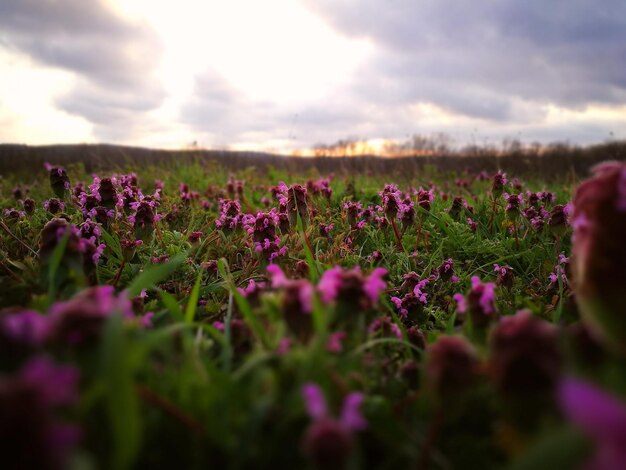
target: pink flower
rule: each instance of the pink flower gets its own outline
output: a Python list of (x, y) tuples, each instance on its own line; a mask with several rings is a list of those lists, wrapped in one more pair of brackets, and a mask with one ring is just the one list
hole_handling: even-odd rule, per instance
[(626, 276), (626, 247), (623, 241), (626, 237), (626, 217), (624, 197), (626, 176), (626, 163), (608, 162), (595, 168), (593, 177), (580, 184), (575, 194), (573, 217), (574, 232), (572, 242), (573, 275), (577, 304), (585, 321), (616, 348), (626, 352), (626, 318), (624, 311)]
[(276, 353), (280, 356), (286, 355), (289, 351), (291, 347), (291, 339), (287, 337), (285, 337), (280, 340), (276, 349)]
[(386, 269), (378, 267), (380, 268), (375, 268), (372, 272), (366, 279), (363, 287), (366, 294), (374, 305), (377, 304), (381, 293), (385, 290), (386, 286), (386, 282), (382, 279), (387, 275), (388, 271)]
[(46, 339), (49, 332), (50, 324), (50, 317), (43, 315), (31, 310), (27, 310), (0, 317), (0, 329), (4, 335), (8, 337), (13, 341), (32, 347), (42, 345)]
[(43, 356), (39, 357), (35, 357), (25, 364), (20, 373), (21, 378), (26, 382), (36, 386), (40, 391), (41, 397), (47, 406), (64, 406), (74, 404), (78, 398), (77, 389), (79, 378), (79, 374), (78, 370), (71, 366), (59, 366), (55, 364), (47, 357)]
[(341, 297), (344, 301), (353, 302), (363, 308), (369, 308), (377, 304), (380, 294), (386, 287), (386, 283), (382, 278), (387, 274), (387, 270), (383, 268), (375, 268), (370, 275), (366, 277), (358, 266), (349, 270), (345, 270), (337, 266), (326, 271), (322, 276), (318, 285), (318, 289), (322, 300), (325, 304), (331, 303)]
[(360, 411), (360, 408), (364, 398), (363, 394), (354, 392), (347, 395), (344, 401), (340, 418), (340, 422), (347, 428), (356, 431), (367, 429), (367, 422), (362, 415)]
[(334, 353), (338, 353), (342, 352), (343, 348), (342, 342), (345, 338), (347, 336), (345, 332), (335, 332), (330, 335), (327, 341), (326, 346), (326, 351)]
[(141, 324), (144, 328), (148, 329), (153, 327), (153, 322), (154, 312), (146, 312), (141, 318)]
[(626, 403), (592, 384), (573, 378), (567, 378), (561, 383), (558, 394), (560, 404), (563, 411), (572, 423), (588, 435), (596, 443), (595, 454), (584, 468), (598, 470), (611, 470), (621, 468), (626, 468)]
[(469, 313), (475, 325), (480, 326), (486, 326), (489, 318), (496, 312), (495, 305), (495, 283), (482, 283), (477, 276), (472, 276), (471, 280), (472, 286), (466, 297), (461, 294), (456, 294), (452, 297), (457, 303), (458, 309), (460, 313)]
[(342, 268), (337, 266), (326, 271), (322, 276), (318, 284), (318, 288), (322, 301), (327, 304), (332, 303), (337, 297), (341, 283), (341, 278)]
[(453, 299), (457, 302), (457, 308), (460, 313), (465, 313), (467, 310), (467, 303), (464, 295), (459, 293), (457, 293), (453, 295)]
[[(360, 431), (367, 428), (367, 422), (359, 411), (364, 398), (363, 394), (356, 392), (352, 392), (345, 397), (340, 415), (339, 424), (347, 430), (354, 431)], [(319, 420), (329, 418), (327, 406), (322, 389), (316, 383), (306, 383), (302, 388), (302, 394), (307, 412), (313, 420)]]
[(80, 438), (80, 429), (57, 418), (57, 409), (74, 406), (78, 398), (79, 371), (73, 367), (56, 364), (44, 356), (31, 358), (15, 376), (0, 376), (0, 409), (2, 409), (2, 425), (0, 432), (3, 443), (3, 450), (8, 450), (11, 455), (4, 455), (4, 463), (11, 468), (66, 468), (67, 460)]
[(319, 419), (325, 417), (327, 414), (326, 402), (321, 389), (317, 384), (312, 383), (308, 383), (302, 386), (302, 394), (307, 412), (312, 419)]
[(277, 264), (272, 264), (267, 267), (267, 271), (271, 276), (271, 288), (279, 288), (284, 286), (289, 282), (281, 268)]
[(429, 279), (425, 279), (418, 282), (413, 291), (414, 294), (418, 299), (421, 303), (426, 304), (427, 302), (427, 293), (425, 293), (421, 290), (429, 283)]

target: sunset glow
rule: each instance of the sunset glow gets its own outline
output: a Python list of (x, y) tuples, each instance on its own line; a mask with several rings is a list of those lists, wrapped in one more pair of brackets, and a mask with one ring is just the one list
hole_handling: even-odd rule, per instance
[[(72, 0), (39, 3), (29, 0), (0, 4), (0, 141), (21, 143), (102, 142), (182, 149), (194, 142), (201, 147), (261, 150), (305, 154), (319, 143), (331, 144), (344, 139), (364, 142), (363, 151), (383, 151), (374, 142), (401, 141), (414, 134), (427, 135), (445, 132), (457, 145), (510, 138), (544, 142), (559, 140), (587, 143), (626, 137), (626, 88), (612, 58), (622, 55), (624, 41), (594, 33), (605, 30), (621, 34), (616, 15), (591, 15), (586, 9), (568, 10), (562, 29), (556, 25), (544, 44), (534, 30), (544, 28), (532, 8), (503, 4), (486, 16), (464, 4), (457, 7), (467, 21), (458, 23), (454, 17), (443, 15), (445, 5), (376, 2), (288, 0), (177, 1), (113, 0), (85, 3)], [(528, 24), (510, 30), (511, 11), (528, 16)], [(583, 33), (590, 35), (584, 46), (568, 36)], [(528, 65), (516, 59), (525, 55), (535, 57)], [(515, 52), (508, 53), (498, 45), (505, 44)]]

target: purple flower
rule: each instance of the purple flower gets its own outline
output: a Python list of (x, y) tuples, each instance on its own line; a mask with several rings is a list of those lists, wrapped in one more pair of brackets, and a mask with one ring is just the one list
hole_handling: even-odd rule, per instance
[(50, 318), (31, 310), (26, 310), (20, 312), (6, 315), (0, 318), (0, 329), (2, 330), (3, 336), (7, 336), (12, 341), (32, 347), (41, 346), (46, 339), (49, 332), (50, 324)]
[(298, 184), (294, 184), (288, 189), (287, 194), (286, 211), (289, 218), (289, 222), (292, 227), (297, 226), (298, 214), (304, 227), (306, 227), (309, 220), (308, 197), (306, 188)]
[(360, 412), (361, 405), (364, 399), (364, 395), (358, 392), (354, 392), (347, 395), (344, 401), (340, 418), (340, 423), (349, 429), (356, 431), (367, 429), (367, 422)]
[(80, 439), (80, 429), (58, 419), (56, 415), (59, 408), (74, 406), (78, 398), (77, 391), (79, 378), (78, 371), (74, 367), (58, 365), (45, 357), (34, 357), (27, 362), (15, 376), (0, 376), (0, 415), (2, 419), (0, 425), (0, 448), (3, 452), (4, 462), (11, 468), (26, 468), (49, 469), (65, 468), (68, 457)]
[(327, 304), (332, 303), (337, 297), (341, 283), (341, 276), (342, 270), (339, 265), (324, 272), (318, 284), (318, 288), (322, 301)]
[[(367, 422), (360, 412), (360, 408), (364, 398), (363, 394), (356, 392), (352, 392), (345, 397), (340, 415), (339, 424), (347, 430), (354, 431), (360, 431), (366, 429)], [(312, 383), (305, 383), (301, 390), (307, 412), (313, 420), (319, 420), (329, 417), (326, 401), (322, 390), (319, 385)]]
[(52, 198), (45, 201), (44, 200), (43, 206), (47, 211), (53, 214), (55, 214), (64, 210), (65, 206), (63, 202), (56, 198)]
[(48, 358), (43, 356), (31, 359), (22, 369), (20, 375), (24, 381), (36, 387), (40, 390), (41, 398), (46, 405), (51, 407), (72, 405), (78, 399), (77, 390), (79, 378), (79, 374), (78, 370), (70, 366), (57, 366)]
[(255, 298), (259, 295), (260, 291), (264, 289), (266, 285), (265, 282), (261, 282), (257, 283), (254, 279), (250, 279), (247, 286), (244, 288), (237, 288), (238, 292), (243, 296), (247, 298)]
[(626, 352), (626, 316), (624, 312), (626, 276), (626, 246), (624, 242), (626, 235), (626, 216), (624, 199), (626, 174), (626, 162), (608, 162), (595, 168), (593, 177), (580, 184), (574, 198), (574, 210), (573, 214), (574, 234), (572, 241), (573, 274), (577, 304), (585, 321), (616, 348)]
[(467, 310), (467, 304), (466, 299), (464, 295), (459, 293), (457, 293), (453, 295), (453, 299), (457, 304), (458, 311), (461, 313), (465, 313)]
[(320, 387), (313, 383), (308, 383), (302, 386), (302, 394), (307, 412), (312, 419), (319, 419), (327, 416), (326, 402), (322, 391)]
[(514, 277), (513, 269), (509, 266), (501, 266), (497, 264), (493, 264), (494, 270), (497, 274), (497, 278), (496, 283), (499, 285), (504, 286), (510, 289), (513, 285)]
[(595, 454), (584, 468), (598, 470), (611, 470), (621, 468), (626, 468), (626, 403), (596, 386), (587, 382), (573, 378), (567, 378), (562, 381), (559, 388), (558, 397), (561, 408), (568, 419), (590, 437), (595, 442)]
[(506, 174), (500, 171), (498, 171), (492, 178), (492, 195), (495, 197), (501, 195), (507, 182)]
[(440, 336), (437, 341), (427, 347), (427, 359), (425, 367), (426, 378), (432, 389), (440, 395), (447, 396), (459, 393), (472, 383), (476, 377), (478, 365), (478, 356), (472, 345), (465, 338), (458, 336)]
[(205, 234), (201, 231), (192, 231), (188, 236), (188, 241), (192, 244), (198, 243), (200, 240), (204, 235)]
[(153, 324), (154, 312), (146, 312), (141, 318), (140, 322), (142, 327), (148, 329), (153, 327)]
[(51, 187), (58, 198), (62, 199), (65, 195), (66, 191), (70, 191), (70, 181), (65, 169), (59, 166), (54, 166), (48, 163), (45, 163), (44, 166), (49, 172), (50, 182)]
[(452, 258), (447, 258), (449, 259), (443, 261), (436, 269), (437, 274), (439, 278), (444, 281), (451, 281), (456, 284), (459, 281), (457, 276), (454, 275), (454, 262)]
[(498, 389), (505, 394), (523, 399), (532, 396), (550, 396), (554, 386), (560, 375), (562, 360), (558, 345), (558, 329), (553, 325), (533, 315), (530, 311), (522, 310), (515, 314), (502, 317), (491, 333), (489, 340), (490, 348), (490, 371)]
[(422, 291), (429, 282), (429, 279), (425, 279), (420, 281), (414, 286), (413, 293), (416, 297), (421, 303), (426, 304), (427, 302), (427, 293), (426, 293)]
[(286, 355), (289, 351), (291, 348), (292, 342), (290, 338), (288, 337), (283, 337), (285, 338), (281, 338), (276, 349), (276, 353), (280, 356)]
[(389, 220), (394, 219), (397, 215), (400, 208), (401, 201), (402, 197), (402, 193), (398, 189), (396, 185), (390, 184), (386, 184), (383, 190), (378, 194), (382, 199), (382, 203), (383, 211)]
[(267, 271), (271, 276), (271, 288), (278, 288), (283, 287), (288, 284), (288, 280), (281, 268), (277, 265), (274, 264), (267, 267)]
[(67, 301), (54, 304), (48, 313), (51, 319), (51, 337), (63, 344), (75, 346), (83, 346), (89, 344), (94, 339), (99, 337), (102, 328), (107, 318), (116, 313), (120, 314), (125, 318), (130, 319), (134, 318), (131, 301), (123, 294), (115, 294), (113, 286), (96, 286), (83, 291)]
[(467, 295), (455, 294), (452, 298), (457, 302), (457, 306), (460, 313), (469, 313), (475, 326), (486, 326), (490, 319), (496, 313), (495, 304), (495, 284), (488, 282), (483, 284), (477, 276), (472, 276), (471, 281), (472, 285), (470, 290)]
[(374, 320), (368, 328), (368, 333), (373, 334), (371, 333), (381, 332), (381, 335), (385, 337), (394, 336), (399, 339), (402, 339), (402, 332), (398, 325), (392, 321), (391, 317), (384, 316)]
[(31, 214), (34, 212), (36, 205), (35, 201), (31, 198), (27, 198), (21, 201), (23, 206), (26, 213), (27, 214)]
[(434, 198), (433, 191), (431, 190), (426, 190), (419, 188), (417, 195), (417, 203), (418, 207), (419, 207), (425, 211), (430, 211), (431, 205)]
[(343, 348), (342, 342), (345, 338), (347, 336), (345, 332), (333, 332), (328, 338), (326, 345), (326, 351), (334, 353), (338, 353), (342, 352)]
[(387, 270), (383, 268), (375, 268), (369, 276), (364, 276), (359, 266), (348, 270), (345, 270), (337, 266), (326, 271), (322, 276), (318, 284), (321, 300), (326, 304), (331, 303), (336, 300), (340, 300), (353, 303), (366, 309), (377, 304), (380, 295), (386, 287), (386, 283), (382, 278), (387, 274)]
[(375, 268), (372, 272), (366, 279), (363, 286), (365, 294), (368, 296), (372, 304), (377, 304), (380, 294), (384, 291), (386, 287), (386, 282), (382, 279), (387, 275), (388, 271), (384, 268)]
[(308, 280), (302, 279), (288, 279), (280, 267), (276, 265), (271, 265), (266, 269), (270, 275), (272, 288), (282, 290), (280, 299), (281, 301), (281, 310), (285, 320), (291, 332), (304, 341), (308, 340), (312, 332), (312, 322), (310, 315), (313, 310), (313, 305), (314, 287)]

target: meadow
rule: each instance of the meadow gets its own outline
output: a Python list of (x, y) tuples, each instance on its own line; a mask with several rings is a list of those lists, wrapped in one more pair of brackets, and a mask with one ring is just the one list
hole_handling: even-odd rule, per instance
[(626, 165), (607, 163), (594, 171), (501, 172), (498, 161), (445, 168), (422, 165), (418, 171), (320, 171), (308, 162), (300, 168), (230, 166), (211, 159), (164, 165), (152, 163), (87, 171), (82, 163), (49, 160), (3, 174), (0, 184), (0, 444), (4, 468), (72, 469), (179, 468), (350, 468), (485, 469), (624, 468), (626, 464), (626, 323), (623, 304), (626, 285)]

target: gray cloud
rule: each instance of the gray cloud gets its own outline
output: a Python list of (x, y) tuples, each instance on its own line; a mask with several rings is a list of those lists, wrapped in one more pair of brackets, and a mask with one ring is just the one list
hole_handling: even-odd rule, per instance
[(76, 73), (79, 79), (77, 87), (57, 101), (56, 105), (65, 111), (85, 117), (95, 125), (96, 134), (100, 137), (128, 135), (132, 131), (131, 116), (158, 107), (165, 95), (153, 76), (153, 72), (158, 64), (160, 47), (156, 33), (143, 23), (131, 23), (118, 16), (100, 1), (66, 0), (0, 0), (0, 42), (8, 49), (22, 53), (43, 64)]
[(512, 103), (512, 98), (543, 104), (550, 103), (572, 108), (581, 108), (591, 103), (626, 104), (626, 76), (622, 67), (626, 60), (626, 3), (620, 0), (599, 2), (578, 0), (556, 0), (552, 2), (503, 0), (495, 2), (478, 2), (451, 0), (343, 0), (310, 0), (306, 4), (332, 24), (336, 30), (350, 36), (368, 38), (379, 46), (377, 57), (362, 70), (357, 88), (363, 96), (383, 101), (424, 101), (434, 103), (456, 113), (495, 120), (515, 120), (521, 117)]

